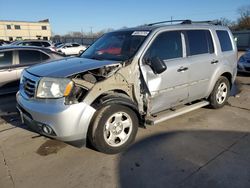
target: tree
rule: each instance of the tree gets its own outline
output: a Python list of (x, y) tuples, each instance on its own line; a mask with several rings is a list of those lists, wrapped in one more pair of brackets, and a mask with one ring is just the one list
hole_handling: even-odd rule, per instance
[(224, 26), (231, 27), (235, 25), (235, 22), (232, 21), (224, 17), (222, 17), (218, 20), (220, 24)]
[(243, 6), (238, 9), (238, 13), (240, 14), (240, 18), (238, 20), (238, 25), (237, 29), (240, 30), (246, 30), (244, 29), (250, 30), (250, 5), (246, 5), (248, 6)]

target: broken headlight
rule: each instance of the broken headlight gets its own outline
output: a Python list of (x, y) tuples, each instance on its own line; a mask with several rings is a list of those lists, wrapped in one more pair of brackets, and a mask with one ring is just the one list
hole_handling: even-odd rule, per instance
[(36, 96), (38, 97), (36, 98), (60, 98), (68, 96), (71, 92), (72, 89), (74, 85), (73, 81), (67, 78), (53, 78), (43, 77), (39, 82), (39, 83)]

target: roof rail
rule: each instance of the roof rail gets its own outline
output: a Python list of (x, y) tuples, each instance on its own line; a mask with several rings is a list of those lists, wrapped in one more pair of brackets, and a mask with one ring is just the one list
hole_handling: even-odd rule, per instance
[(206, 21), (192, 21), (192, 23), (204, 23), (216, 25), (221, 25), (222, 24), (221, 21), (217, 20), (208, 20)]
[(216, 25), (221, 25), (221, 22), (219, 20), (205, 21), (194, 21), (187, 19), (185, 20), (170, 20), (158, 22), (147, 24), (147, 26), (151, 26), (165, 23), (170, 23), (172, 24), (174, 22), (181, 22), (181, 24), (185, 24), (200, 23), (204, 23)]
[(187, 22), (191, 24), (193, 22), (190, 20), (169, 20), (165, 21), (158, 22), (147, 24), (147, 26), (151, 26), (160, 24), (165, 23), (170, 23), (177, 22), (181, 22), (182, 23)]

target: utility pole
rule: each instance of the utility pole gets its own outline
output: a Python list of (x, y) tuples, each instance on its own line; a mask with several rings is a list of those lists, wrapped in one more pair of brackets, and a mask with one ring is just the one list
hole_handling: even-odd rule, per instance
[(92, 39), (93, 37), (93, 30), (92, 32), (93, 27), (91, 25), (90, 27), (90, 34)]
[(172, 24), (173, 17), (171, 15), (171, 26)]

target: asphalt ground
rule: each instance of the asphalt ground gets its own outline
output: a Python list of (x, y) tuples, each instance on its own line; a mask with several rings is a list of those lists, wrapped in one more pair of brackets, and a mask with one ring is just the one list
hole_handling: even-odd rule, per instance
[(250, 188), (250, 75), (242, 75), (237, 77), (237, 81), (227, 105), (221, 109), (215, 110), (207, 108), (202, 108), (162, 123), (156, 126), (150, 126), (145, 129), (140, 128), (135, 142), (128, 150), (116, 155), (108, 155), (100, 153), (90, 148), (77, 148), (59, 141), (53, 140), (40, 135), (29, 130), (27, 126), (22, 124), (15, 108), (15, 95), (0, 96), (0, 188), (21, 187), (25, 188), (34, 187), (60, 188), (65, 187), (105, 187), (109, 188), (116, 187), (185, 187), (199, 187)]

